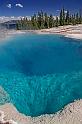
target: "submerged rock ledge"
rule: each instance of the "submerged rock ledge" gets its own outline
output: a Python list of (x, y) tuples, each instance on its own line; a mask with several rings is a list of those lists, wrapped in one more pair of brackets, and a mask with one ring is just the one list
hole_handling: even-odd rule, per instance
[[(8, 103), (4, 105), (0, 106), (0, 124), (82, 124), (82, 100), (77, 100), (79, 101), (76, 101), (73, 103), (67, 105), (63, 110), (56, 113), (57, 114), (44, 115), (37, 117), (32, 117), (34, 118), (27, 116), (26, 116), (18, 112), (14, 106), (12, 104)], [(2, 116), (1, 114), (2, 111)], [(8, 121), (9, 120), (11, 121)]]

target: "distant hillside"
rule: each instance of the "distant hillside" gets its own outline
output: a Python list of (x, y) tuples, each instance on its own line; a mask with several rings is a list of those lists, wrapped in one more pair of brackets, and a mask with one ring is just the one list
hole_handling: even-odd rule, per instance
[[(23, 19), (25, 17), (21, 16), (16, 17), (12, 16), (10, 17), (2, 16), (0, 18), (0, 23), (2, 23), (13, 20), (21, 20), (21, 17)], [(30, 19), (30, 16), (25, 16), (29, 19)]]

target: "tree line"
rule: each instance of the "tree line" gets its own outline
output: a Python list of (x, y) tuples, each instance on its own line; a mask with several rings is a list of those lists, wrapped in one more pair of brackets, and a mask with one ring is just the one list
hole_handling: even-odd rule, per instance
[(20, 30), (34, 30), (43, 29), (55, 27), (67, 25), (71, 25), (82, 24), (82, 16), (81, 9), (79, 12), (72, 14), (68, 11), (70, 10), (65, 11), (64, 7), (63, 9), (61, 9), (59, 16), (54, 17), (52, 14), (48, 15), (48, 14), (43, 12), (43, 11), (38, 12), (38, 13), (33, 15), (31, 18), (32, 19), (27, 19), (29, 18), (25, 17), (22, 19), (18, 21), (17, 22), (17, 29)]

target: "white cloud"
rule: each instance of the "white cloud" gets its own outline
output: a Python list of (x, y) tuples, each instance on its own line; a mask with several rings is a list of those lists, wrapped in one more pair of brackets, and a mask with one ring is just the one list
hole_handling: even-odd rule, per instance
[(61, 10), (56, 10), (58, 12)]
[(23, 8), (23, 5), (19, 3), (14, 6), (18, 7)]
[(12, 8), (12, 5), (11, 4), (7, 4), (8, 9), (9, 8)]
[(63, 11), (66, 13), (64, 14), (67, 14), (67, 10)]

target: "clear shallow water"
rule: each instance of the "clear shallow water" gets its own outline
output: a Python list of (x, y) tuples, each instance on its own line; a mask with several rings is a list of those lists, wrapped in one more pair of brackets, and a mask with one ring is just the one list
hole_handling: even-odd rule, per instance
[(0, 84), (7, 92), (10, 96), (10, 102), (12, 102), (16, 107), (19, 111), (27, 115), (36, 116), (43, 114), (49, 113), (54, 113), (61, 109), (65, 105), (71, 102), (76, 99), (82, 98), (82, 45), (81, 41), (77, 41), (72, 39), (65, 38), (60, 36), (50, 35), (24, 35), (22, 36), (17, 36), (11, 39), (3, 44), (0, 44)]

